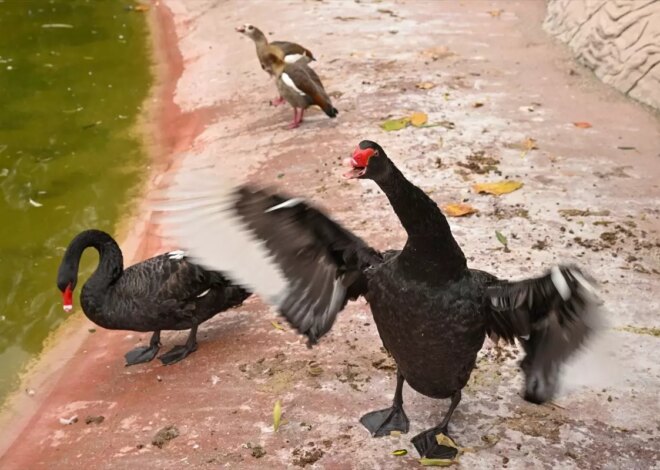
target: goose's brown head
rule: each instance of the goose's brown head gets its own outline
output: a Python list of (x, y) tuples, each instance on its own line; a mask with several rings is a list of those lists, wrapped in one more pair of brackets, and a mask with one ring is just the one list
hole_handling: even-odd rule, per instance
[(236, 31), (245, 35), (256, 41), (261, 38), (265, 38), (264, 34), (256, 27), (250, 24), (245, 24), (235, 28)]
[(387, 175), (390, 167), (388, 158), (381, 146), (372, 141), (367, 140), (363, 140), (353, 152), (352, 156), (346, 159), (345, 163), (353, 169), (344, 175), (346, 178), (371, 179), (377, 179)]

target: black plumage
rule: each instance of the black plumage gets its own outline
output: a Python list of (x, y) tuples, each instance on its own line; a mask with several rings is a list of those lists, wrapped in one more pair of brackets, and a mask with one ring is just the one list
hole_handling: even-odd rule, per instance
[(177, 346), (159, 358), (166, 364), (177, 362), (197, 349), (196, 334), (198, 326), (218, 313), (241, 304), (250, 294), (242, 288), (233, 284), (217, 272), (207, 270), (188, 261), (181, 250), (165, 253), (123, 269), (123, 257), (119, 246), (109, 234), (98, 230), (86, 230), (77, 235), (69, 244), (59, 268), (57, 286), (65, 295), (65, 309), (70, 309), (71, 294), (77, 284), (79, 264), (83, 251), (90, 246), (99, 252), (99, 264), (94, 272), (83, 286), (80, 297), (82, 309), (88, 318), (102, 328), (154, 332), (149, 347), (137, 348), (126, 354), (127, 365), (150, 361), (155, 357), (160, 346), (160, 330), (191, 330), (186, 346)]
[[(590, 283), (577, 267), (553, 267), (544, 277), (516, 282), (501, 281), (491, 274), (468, 268), (464, 254), (452, 235), (448, 222), (436, 204), (420, 189), (407, 180), (375, 142), (363, 141), (353, 155), (351, 177), (373, 179), (385, 193), (408, 235), (404, 248), (400, 251), (378, 252), (315, 208), (296, 198), (292, 199), (271, 191), (242, 186), (204, 197), (202, 188), (189, 197), (181, 186), (173, 188), (168, 198), (180, 201), (171, 207), (174, 213), (179, 207), (187, 212), (185, 222), (177, 227), (177, 232), (198, 263), (216, 270), (229, 255), (212, 244), (211, 239), (191, 238), (198, 229), (190, 221), (203, 218), (205, 230), (211, 230), (215, 219), (226, 230), (235, 228), (268, 254), (265, 262), (277, 265), (286, 281), (277, 294), (267, 297), (289, 321), (313, 343), (331, 328), (336, 315), (350, 299), (362, 295), (369, 302), (382, 342), (398, 364), (397, 385), (392, 408), (366, 414), (361, 420), (374, 436), (384, 436), (395, 430), (408, 432), (408, 420), (403, 410), (402, 387), (404, 381), (420, 393), (435, 398), (452, 398), (451, 405), (442, 423), (412, 438), (422, 457), (452, 458), (458, 450), (436, 436), (448, 433), (448, 423), (474, 367), (477, 355), (487, 334), (510, 342), (519, 339), (527, 352), (522, 367), (526, 377), (526, 399), (536, 402), (548, 401), (555, 394), (560, 364), (578, 348), (593, 329), (595, 300)], [(230, 268), (225, 274), (261, 293), (261, 288), (248, 270), (238, 275)]]

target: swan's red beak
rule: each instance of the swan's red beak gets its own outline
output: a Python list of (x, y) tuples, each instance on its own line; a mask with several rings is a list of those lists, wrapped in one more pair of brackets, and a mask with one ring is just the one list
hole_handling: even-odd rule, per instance
[(72, 311), (73, 307), (73, 299), (72, 301), (73, 293), (71, 283), (69, 283), (63, 293), (63, 308), (65, 312), (68, 312)]
[(352, 170), (343, 175), (348, 178), (358, 178), (364, 175), (370, 158), (375, 154), (375, 150), (371, 148), (361, 149), (358, 146), (353, 153), (352, 157), (344, 160), (344, 163), (348, 166), (352, 167)]

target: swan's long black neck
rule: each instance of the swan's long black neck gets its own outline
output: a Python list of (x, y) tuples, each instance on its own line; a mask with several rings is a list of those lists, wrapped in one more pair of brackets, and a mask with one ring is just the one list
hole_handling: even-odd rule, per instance
[(77, 278), (81, 256), (85, 249), (92, 246), (99, 252), (99, 263), (96, 269), (84, 285), (81, 294), (81, 304), (84, 311), (90, 319), (97, 321), (96, 317), (102, 313), (101, 309), (109, 289), (121, 276), (123, 272), (123, 258), (120, 248), (112, 237), (106, 233), (98, 230), (86, 230), (73, 239), (65, 253), (61, 269), (68, 269)]
[[(434, 260), (441, 264), (446, 271), (465, 268), (466, 264), (465, 256), (453, 236), (447, 220), (435, 202), (423, 191), (408, 180), (390, 160), (389, 167), (385, 176), (374, 180), (386, 195), (408, 235), (408, 240), (403, 255), (414, 259), (423, 258), (427, 260)], [(418, 265), (417, 270), (421, 269)]]

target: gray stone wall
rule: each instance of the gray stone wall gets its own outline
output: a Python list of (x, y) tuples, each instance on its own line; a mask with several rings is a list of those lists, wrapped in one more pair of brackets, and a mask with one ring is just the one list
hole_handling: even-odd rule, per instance
[(567, 43), (578, 60), (593, 71), (604, 82), (613, 86), (631, 97), (660, 110), (660, 0), (548, 0), (547, 15), (543, 25), (546, 31)]

